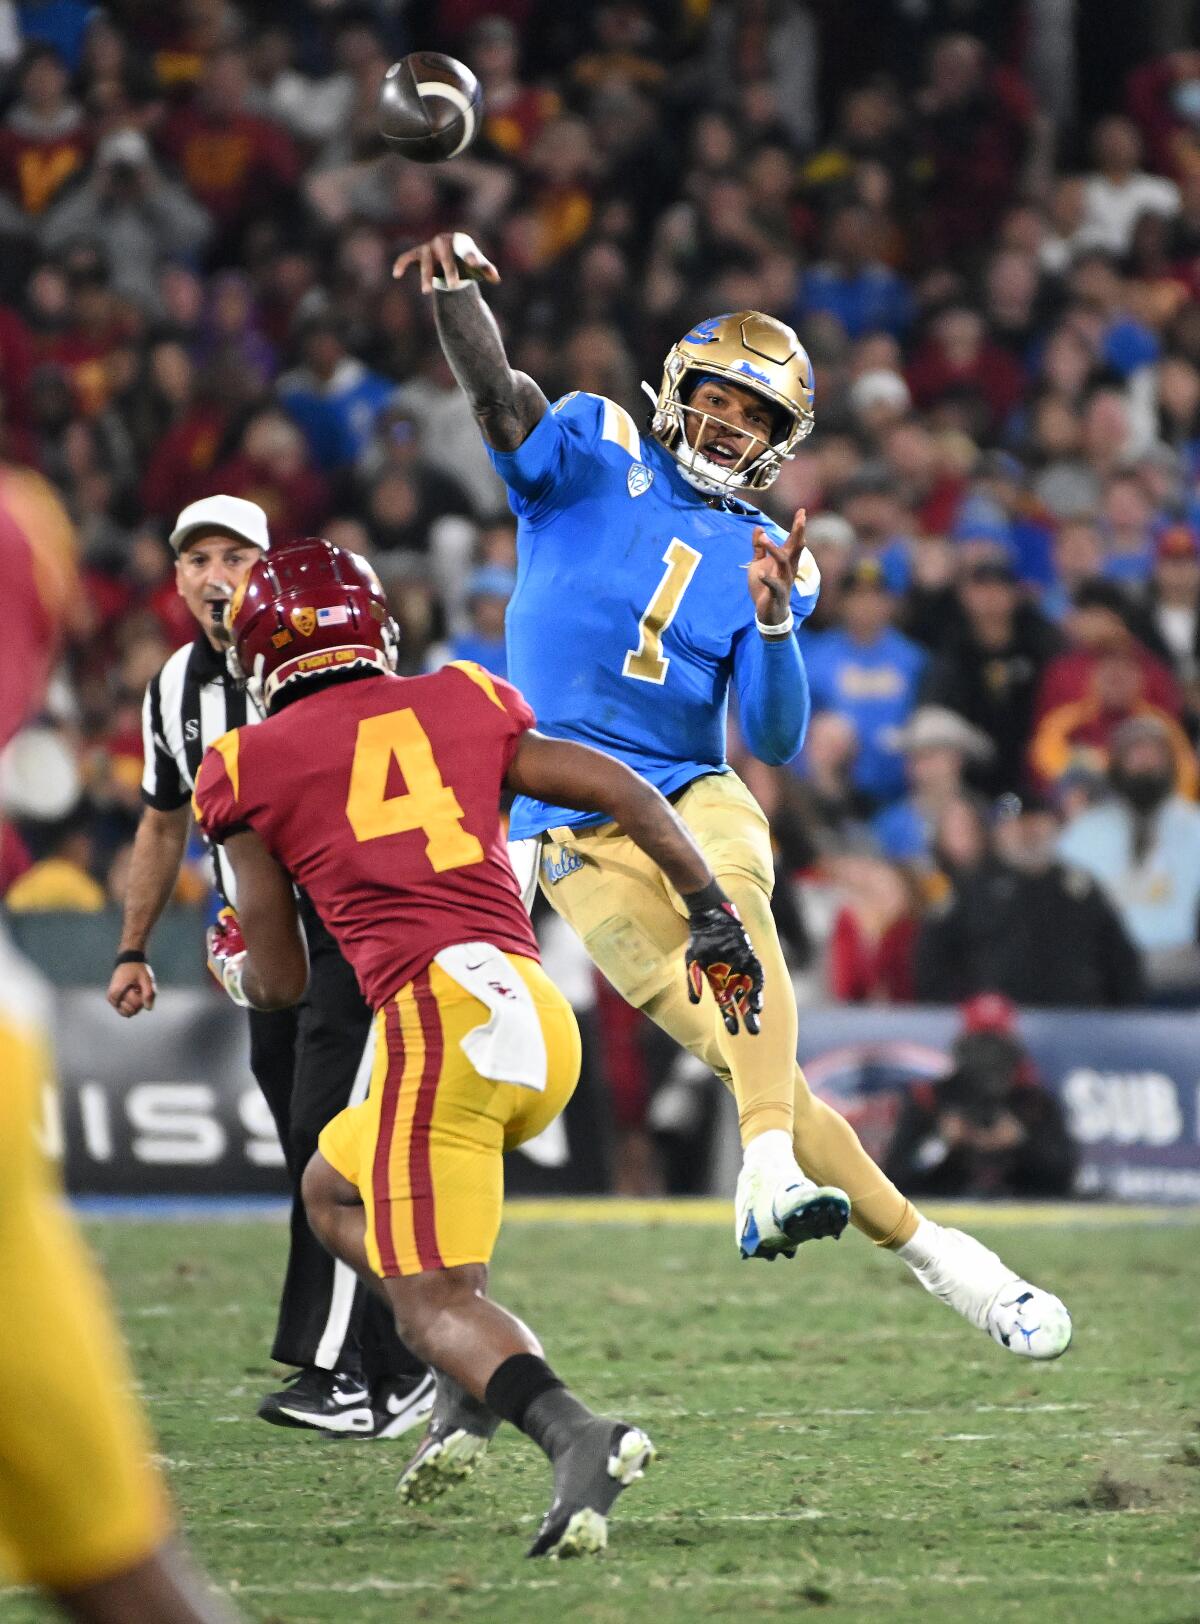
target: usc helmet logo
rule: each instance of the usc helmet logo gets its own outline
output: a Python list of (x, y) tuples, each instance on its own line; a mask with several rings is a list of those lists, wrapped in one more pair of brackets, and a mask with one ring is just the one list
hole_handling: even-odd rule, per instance
[(316, 628), (316, 610), (310, 607), (298, 607), (292, 609), (290, 616), (291, 621), (296, 630), (301, 636), (308, 637), (312, 636)]

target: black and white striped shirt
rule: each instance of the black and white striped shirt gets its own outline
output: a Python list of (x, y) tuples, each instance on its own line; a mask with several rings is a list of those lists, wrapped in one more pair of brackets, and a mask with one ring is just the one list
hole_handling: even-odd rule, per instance
[[(214, 740), (231, 729), (262, 719), (244, 686), (235, 682), (228, 672), (222, 652), (216, 651), (202, 631), (192, 644), (176, 650), (147, 688), (143, 703), (144, 768), (141, 794), (146, 805), (162, 811), (174, 811), (188, 804), (205, 750)], [(220, 847), (213, 848), (216, 885), (225, 900), (234, 904), (234, 876)]]

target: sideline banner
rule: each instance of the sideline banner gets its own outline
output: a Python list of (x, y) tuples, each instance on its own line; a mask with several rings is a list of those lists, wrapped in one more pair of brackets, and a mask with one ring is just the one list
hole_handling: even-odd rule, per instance
[[(47, 1099), (45, 1142), (63, 1160), (68, 1188), (76, 1194), (284, 1194), (283, 1160), (269, 1113), (249, 1071), (247, 1024), (241, 1011), (205, 990), (164, 989), (151, 1013), (126, 1022), (116, 1018), (99, 990), (60, 990), (54, 994), (61, 1096)], [(1173, 1203), (1200, 1202), (1200, 1016), (1188, 1013), (1039, 1011), (1022, 1014), (1020, 1032), (1045, 1083), (1062, 1098), (1081, 1155), (1077, 1194), (1114, 1200)], [(873, 1156), (883, 1158), (905, 1087), (946, 1071), (958, 1016), (948, 1009), (838, 1007), (802, 1013), (800, 1054), (813, 1088), (851, 1119)], [(564, 1121), (507, 1160), (507, 1182), (514, 1194), (595, 1193), (607, 1188), (608, 1111), (603, 1089), (586, 1073)], [(585, 1052), (591, 1019), (584, 1015)]]
[[(1075, 1192), (1082, 1196), (1134, 1202), (1187, 1203), (1200, 1201), (1200, 1014), (1144, 1011), (1037, 1011), (1022, 1012), (1019, 1032), (1045, 1085), (1061, 1098), (1081, 1157)], [(879, 1160), (886, 1150), (906, 1086), (939, 1076), (949, 1069), (949, 1051), (960, 1022), (954, 1009), (895, 1006), (886, 1008), (839, 1007), (801, 1013), (799, 1054), (812, 1088), (851, 1120), (871, 1154)]]
[[(162, 989), (152, 1010), (128, 1021), (118, 1018), (98, 989), (55, 989), (53, 996), (59, 1089), (47, 1089), (41, 1134), (48, 1151), (62, 1162), (67, 1189), (73, 1194), (287, 1195), (283, 1156), (270, 1113), (249, 1069), (249, 1043), (246, 1016), (223, 997), (203, 989)], [(607, 1188), (607, 1137), (602, 1105), (586, 1074), (565, 1117), (506, 1161), (506, 1181), (514, 1193), (600, 1193)]]

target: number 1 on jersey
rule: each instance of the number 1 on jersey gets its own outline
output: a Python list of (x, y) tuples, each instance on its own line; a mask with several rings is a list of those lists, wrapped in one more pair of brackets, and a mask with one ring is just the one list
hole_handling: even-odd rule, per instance
[[(463, 810), (452, 787), (445, 784), (438, 768), (429, 738), (412, 709), (407, 708), (361, 719), (358, 728), (345, 813), (359, 842), (420, 829), (426, 834), (426, 855), (436, 873), (481, 862), (485, 855), (478, 839), (462, 826)], [(404, 793), (388, 796), (387, 788), (390, 766), (394, 757), (406, 784)]]
[(674, 537), (663, 556), (667, 568), (639, 623), (639, 639), (637, 647), (626, 652), (622, 670), (624, 676), (661, 685), (665, 680), (670, 660), (662, 654), (662, 638), (675, 616), (702, 556), (697, 550)]

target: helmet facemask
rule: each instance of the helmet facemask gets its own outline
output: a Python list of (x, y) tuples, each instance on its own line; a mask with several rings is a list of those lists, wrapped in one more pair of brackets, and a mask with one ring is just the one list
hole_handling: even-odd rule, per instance
[[(811, 364), (792, 329), (758, 312), (741, 312), (704, 321), (673, 347), (666, 360), (662, 385), (657, 396), (648, 384), (641, 386), (656, 404), (650, 430), (674, 457), (685, 479), (703, 494), (719, 496), (742, 490), (765, 490), (775, 481), (782, 466), (813, 428)], [(750, 446), (737, 464), (726, 465), (706, 456), (691, 443), (687, 432), (689, 416), (696, 418), (695, 440), (704, 440), (707, 422), (722, 423), (741, 438), (747, 434), (714, 412), (691, 406), (690, 397), (704, 378), (755, 393), (772, 412), (775, 423), (772, 441)]]

